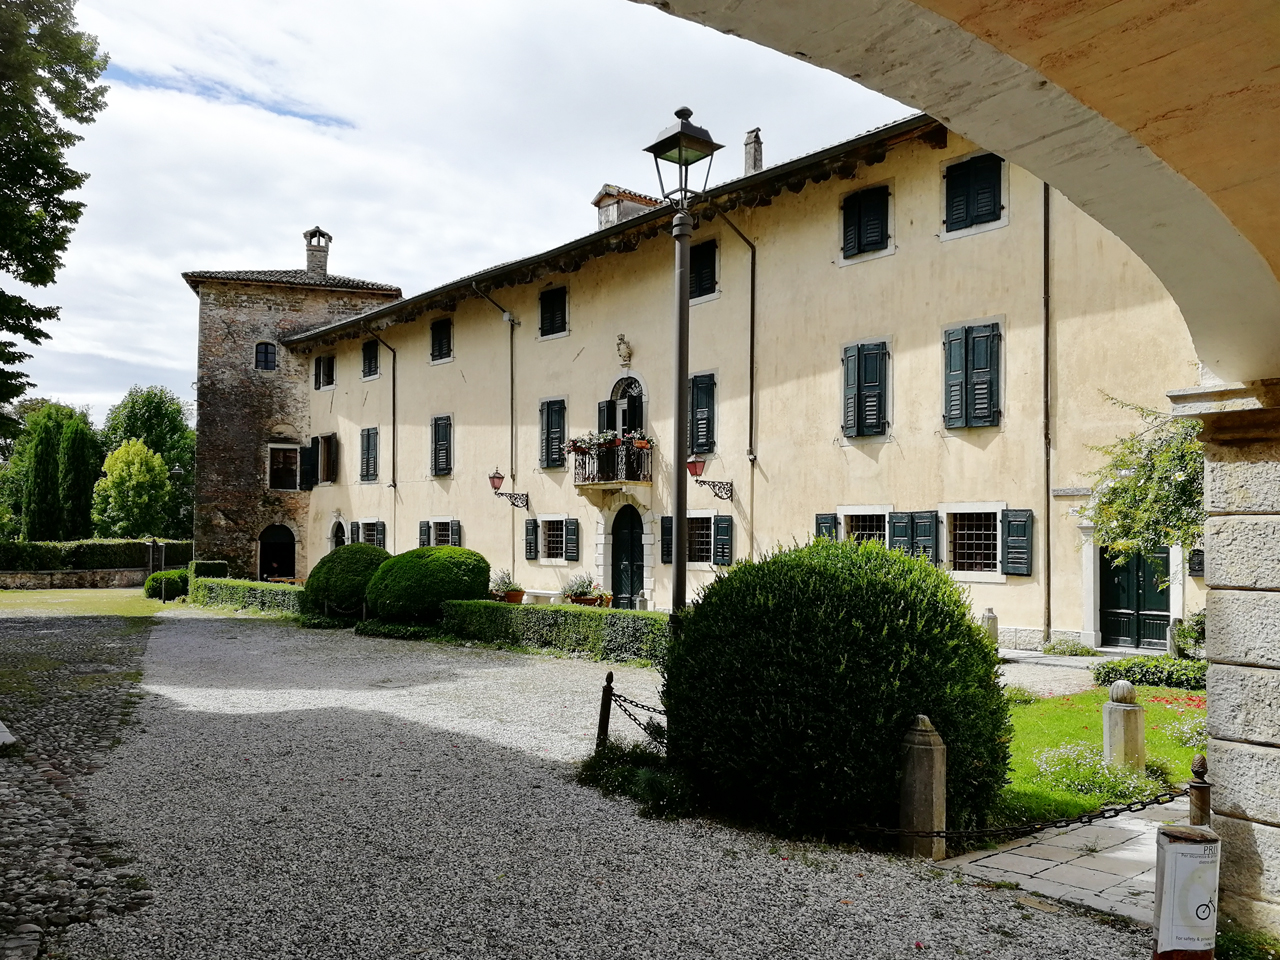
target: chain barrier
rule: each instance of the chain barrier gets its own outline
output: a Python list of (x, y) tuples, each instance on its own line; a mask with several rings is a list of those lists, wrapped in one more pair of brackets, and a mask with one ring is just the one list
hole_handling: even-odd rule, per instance
[(862, 825), (855, 828), (854, 833), (868, 833), (884, 835), (932, 838), (981, 839), (1013, 839), (1048, 829), (1065, 829), (1076, 826), (1090, 824), (1100, 820), (1113, 819), (1126, 812), (1135, 813), (1157, 805), (1163, 805), (1188, 795), (1189, 791), (1184, 789), (1160, 794), (1149, 799), (1115, 807), (1110, 807), (1074, 818), (1030, 822), (1018, 825), (976, 830), (945, 830), (925, 831)]
[(640, 710), (666, 717), (666, 710), (647, 705), (613, 691), (612, 698), (622, 712), (652, 741), (659, 746), (665, 747), (664, 743), (654, 736), (646, 725), (628, 708), (628, 704)]

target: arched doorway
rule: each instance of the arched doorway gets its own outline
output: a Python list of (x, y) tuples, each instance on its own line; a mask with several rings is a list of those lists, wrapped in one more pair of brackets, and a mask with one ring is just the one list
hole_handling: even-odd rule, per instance
[(295, 539), (292, 531), (284, 525), (276, 524), (265, 528), (259, 536), (259, 579), (264, 580), (275, 578), (293, 578), (295, 574)]
[(345, 524), (341, 521), (335, 521), (332, 530), (332, 548), (336, 549), (346, 544), (346, 531)]
[(612, 530), (612, 579), (613, 607), (620, 609), (636, 609), (638, 595), (643, 591), (644, 579), (643, 522), (637, 509), (629, 504), (623, 506), (614, 519)]

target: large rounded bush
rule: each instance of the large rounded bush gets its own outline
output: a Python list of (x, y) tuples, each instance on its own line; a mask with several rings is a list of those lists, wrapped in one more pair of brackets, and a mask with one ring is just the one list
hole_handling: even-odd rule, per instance
[(355, 616), (361, 613), (369, 582), (379, 568), (390, 556), (386, 550), (368, 543), (353, 543), (336, 548), (320, 560), (307, 578), (304, 589), (308, 609), (318, 614)]
[(684, 774), (702, 805), (793, 833), (838, 836), (861, 824), (897, 825), (903, 737), (917, 714), (928, 715), (947, 746), (948, 826), (958, 829), (982, 824), (1007, 776), (1011, 727), (997, 678), (997, 651), (971, 617), (966, 593), (926, 559), (909, 557), (877, 543), (820, 541), (735, 567), (713, 582), (681, 617), (667, 659), (663, 699), (668, 712), (668, 750), (671, 763)]
[(144, 597), (152, 599), (173, 600), (188, 594), (188, 572), (185, 568), (176, 570), (158, 571), (148, 576), (144, 584)]
[(481, 554), (459, 547), (425, 547), (392, 557), (382, 564), (369, 582), (366, 595), (370, 611), (380, 620), (403, 623), (434, 623), (442, 617), (441, 603), (450, 600), (474, 600), (487, 598), (490, 570), (488, 562)]

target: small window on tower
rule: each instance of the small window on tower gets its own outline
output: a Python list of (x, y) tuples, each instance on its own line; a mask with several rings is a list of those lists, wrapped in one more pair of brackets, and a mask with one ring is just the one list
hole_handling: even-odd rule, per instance
[(266, 342), (261, 342), (256, 345), (255, 368), (260, 370), (273, 371), (277, 369), (277, 348), (274, 343)]

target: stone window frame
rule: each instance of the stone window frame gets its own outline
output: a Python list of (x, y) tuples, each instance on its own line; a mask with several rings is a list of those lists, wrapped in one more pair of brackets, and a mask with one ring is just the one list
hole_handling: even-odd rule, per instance
[[(563, 532), (565, 522), (571, 517), (566, 513), (558, 513), (554, 514), (538, 514), (536, 518), (538, 526), (538, 563), (543, 566), (569, 566), (569, 561), (564, 558), (564, 543)], [(547, 546), (548, 524), (558, 522), (561, 526), (561, 552), (559, 556), (553, 557), (547, 556)]]
[[(837, 237), (837, 256), (834, 263), (841, 268), (873, 260), (895, 255), (897, 251), (897, 234), (895, 218), (896, 210), (896, 180), (893, 176), (882, 179), (863, 183), (839, 195), (835, 209), (835, 225)], [(888, 239), (886, 249), (867, 251), (848, 258), (844, 256), (844, 205), (849, 196), (882, 186), (888, 187), (887, 223)], [(860, 342), (876, 342), (887, 338), (876, 338), (876, 341), (869, 340)]]
[[(956, 582), (971, 583), (988, 583), (1007, 584), (1007, 575), (1002, 572), (1004, 563), (1004, 539), (1001, 534), (1000, 519), (1004, 511), (1008, 509), (1008, 503), (1004, 501), (985, 502), (943, 502), (937, 504), (938, 528), (935, 535), (937, 562)], [(952, 569), (951, 551), (952, 515), (963, 513), (994, 513), (996, 517), (996, 562), (994, 571), (957, 571)]]
[(872, 516), (883, 516), (885, 535), (884, 544), (888, 543), (889, 515), (895, 511), (893, 504), (851, 504), (837, 506), (835, 513), (837, 517), (837, 540), (843, 540), (848, 539), (847, 532), (851, 517)]
[[(299, 491), (301, 458), (300, 457), (301, 447), (298, 443), (274, 442), (267, 443), (266, 468), (267, 490), (294, 491)], [(295, 452), (295, 465), (294, 469), (295, 481), (293, 487), (276, 487), (272, 485), (271, 452), (276, 449), (291, 450)]]
[(1012, 205), (1010, 194), (1010, 162), (1001, 156), (1001, 196), (1002, 210), (1000, 219), (985, 223), (978, 224), (951, 232), (946, 230), (947, 210), (946, 172), (952, 166), (986, 154), (994, 154), (992, 150), (978, 148), (965, 154), (944, 160), (940, 163), (938, 182), (940, 192), (939, 201), (940, 213), (938, 239), (943, 242), (970, 237), (1006, 227), (1010, 224), (1010, 209)]
[[(715, 529), (714, 518), (718, 515), (718, 511), (714, 509), (690, 509), (685, 512), (687, 519), (700, 519), (709, 518), (711, 525), (711, 559), (703, 561), (686, 560), (686, 570), (715, 573), (718, 569), (714, 563), (714, 545)], [(688, 549), (692, 539), (691, 534), (686, 543), (686, 549)]]

